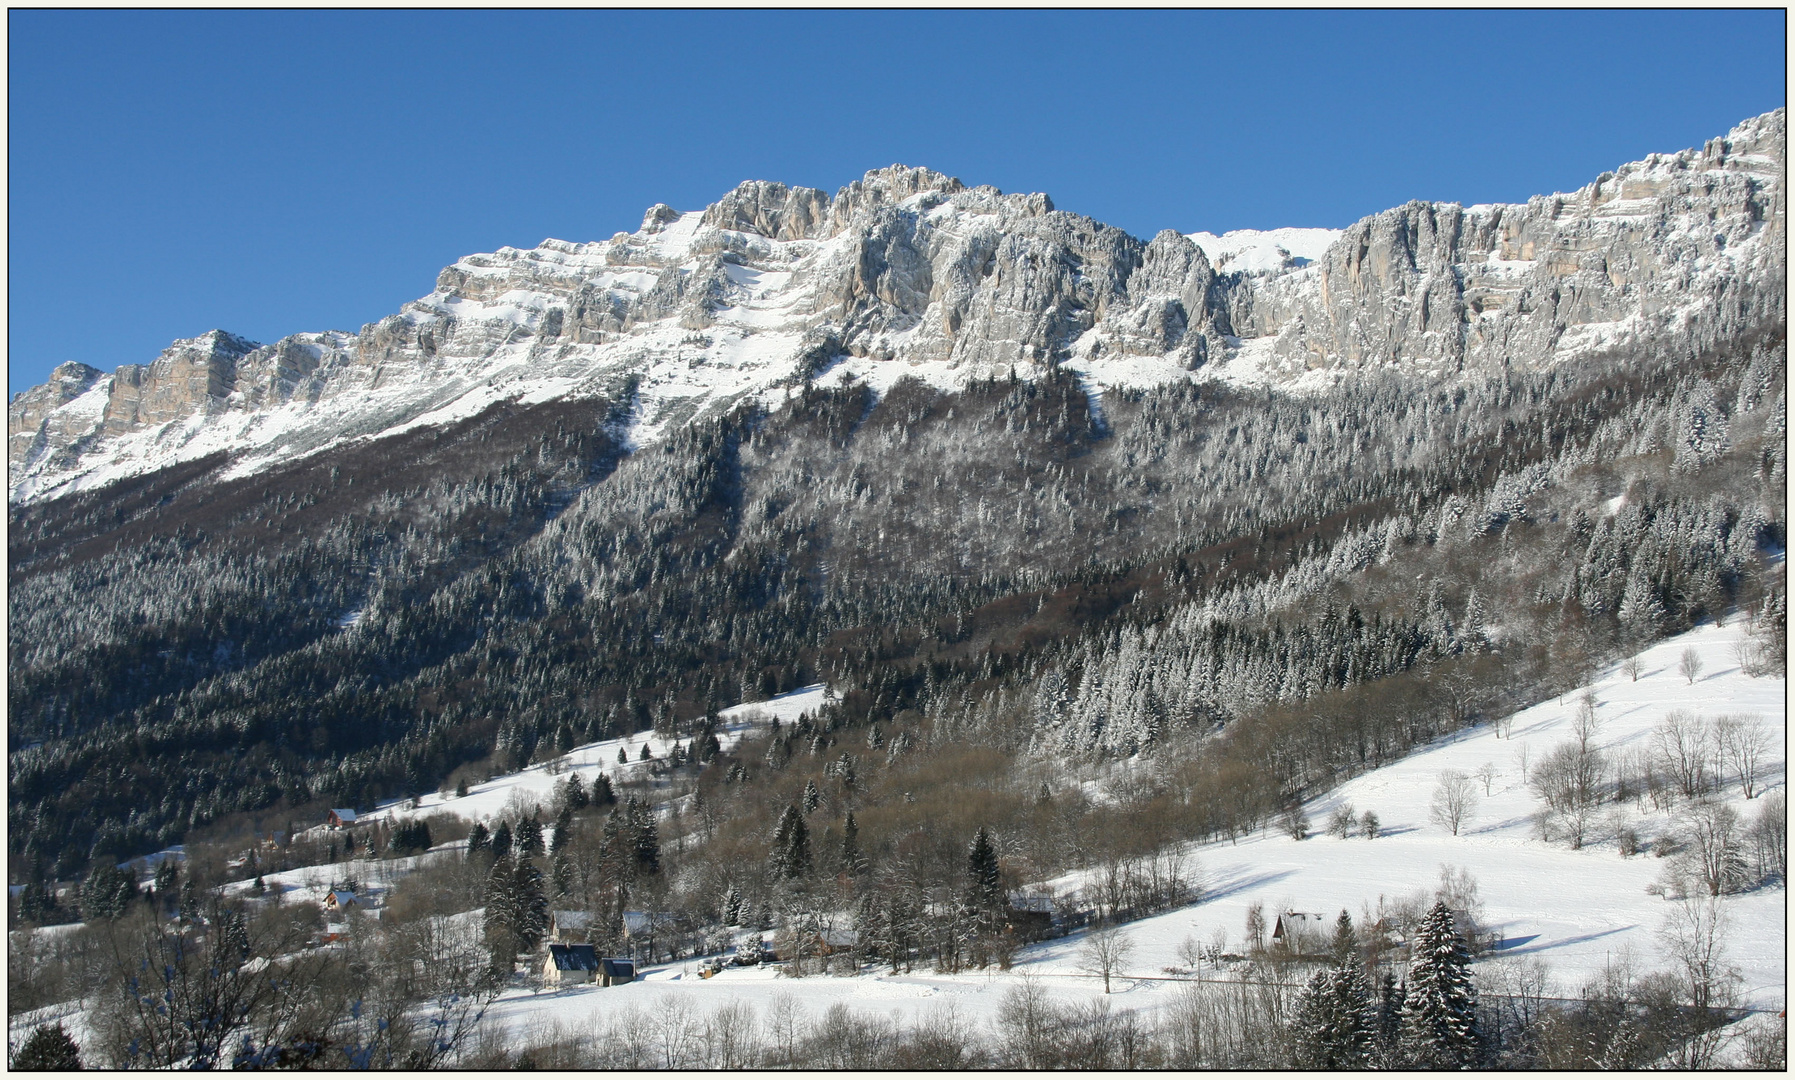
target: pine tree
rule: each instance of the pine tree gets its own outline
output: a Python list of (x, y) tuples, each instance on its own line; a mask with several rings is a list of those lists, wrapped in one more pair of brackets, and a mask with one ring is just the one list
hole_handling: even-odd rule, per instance
[(542, 825), (533, 814), (527, 814), (520, 818), (515, 834), (515, 847), (520, 856), (536, 856), (542, 854), (544, 849)]
[(135, 886), (130, 877), (107, 858), (92, 870), (84, 881), (80, 891), (80, 905), (84, 917), (90, 920), (119, 918), (123, 914), (136, 894)]
[(735, 883), (731, 882), (726, 889), (722, 904), (722, 921), (727, 926), (739, 925), (744, 917), (745, 900), (740, 890)]
[(476, 822), (470, 829), (467, 839), (466, 856), (470, 859), (481, 853), (490, 851), (491, 843), (491, 837), (484, 823)]
[(795, 879), (804, 875), (810, 868), (810, 858), (807, 828), (797, 807), (788, 805), (781, 817), (774, 834), (768, 862), (776, 877)]
[(493, 966), (508, 973), (521, 946), (517, 933), (520, 905), (515, 892), (515, 872), (511, 857), (502, 854), (495, 861), (488, 875), (484, 892), (484, 932), (492, 951)]
[(613, 805), (617, 801), (613, 787), (607, 775), (600, 773), (593, 779), (590, 797), (590, 805), (597, 806)]
[(585, 808), (591, 802), (578, 773), (572, 773), (566, 783), (564, 801), (565, 806), (575, 811)]
[(968, 899), (970, 906), (982, 912), (995, 912), (1001, 909), (1005, 899), (996, 849), (986, 829), (981, 825), (968, 849), (967, 870), (969, 885)]
[(618, 764), (627, 764), (629, 760), (629, 756), (627, 744), (620, 745), (617, 760)]
[(1341, 963), (1331, 970), (1314, 974), (1299, 999), (1294, 1020), (1299, 1067), (1333, 1070), (1368, 1068), (1375, 1045), (1377, 1015), (1363, 969), (1355, 958)]
[(632, 839), (632, 852), (636, 869), (639, 873), (648, 874), (658, 873), (660, 869), (660, 852), (655, 814), (651, 807), (632, 796), (628, 805), (629, 826)]
[(1477, 1039), (1475, 987), (1470, 972), (1470, 956), (1444, 900), (1435, 902), (1417, 933), (1401, 1016), (1400, 1050), (1410, 1067), (1434, 1069), (1461, 1069), (1470, 1067), (1475, 1059)]
[(813, 813), (820, 804), (820, 793), (813, 779), (807, 781), (803, 791), (801, 801), (803, 812), (807, 815)]
[(1336, 921), (1332, 946), (1332, 950), (1335, 960), (1340, 963), (1356, 960), (1358, 945), (1357, 936), (1349, 913), (1343, 908)]
[(857, 876), (865, 873), (868, 868), (868, 862), (861, 850), (858, 841), (858, 825), (851, 810), (845, 816), (839, 862), (839, 867), (843, 872)]
[(502, 859), (507, 858), (513, 853), (513, 834), (509, 823), (502, 820), (492, 836), (490, 846), (495, 858)]
[(80, 1059), (78, 1047), (61, 1023), (40, 1025), (32, 1032), (10, 1064), (12, 1071), (69, 1071), (82, 1070), (84, 1066)]
[(574, 878), (574, 866), (565, 851), (556, 851), (551, 861), (551, 884), (555, 897), (564, 896), (571, 892)]

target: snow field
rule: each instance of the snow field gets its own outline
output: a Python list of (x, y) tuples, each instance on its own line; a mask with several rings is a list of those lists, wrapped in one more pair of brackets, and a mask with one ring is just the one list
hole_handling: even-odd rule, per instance
[[(1248, 907), (1262, 901), (1269, 926), (1283, 909), (1321, 913), (1329, 929), (1342, 908), (1358, 922), (1384, 899), (1424, 892), (1430, 903), (1444, 864), (1467, 870), (1477, 883), (1485, 924), (1507, 943), (1495, 956), (1542, 959), (1549, 967), (1556, 996), (1572, 997), (1610, 962), (1630, 961), (1639, 973), (1671, 966), (1654, 937), (1672, 904), (1646, 891), (1666, 864), (1647, 853), (1622, 858), (1609, 832), (1599, 828), (1581, 851), (1537, 839), (1532, 820), (1537, 803), (1520, 775), (1521, 756), (1536, 764), (1555, 745), (1569, 738), (1579, 691), (1517, 712), (1507, 739), (1486, 724), (1443, 738), (1390, 765), (1365, 774), (1306, 804), (1313, 833), (1300, 843), (1273, 828), (1239, 841), (1192, 845), (1183, 852), (1205, 887), (1200, 903), (1126, 924), (1136, 948), (1125, 977), (1113, 981), (1114, 1008), (1152, 1010), (1171, 1000), (1180, 983), (1163, 969), (1183, 965), (1177, 950), (1187, 935), (1203, 942), (1218, 928), (1226, 932), (1230, 951), (1239, 951)], [(891, 975), (883, 968), (853, 977), (784, 978), (768, 968), (729, 968), (708, 981), (699, 976), (700, 959), (647, 969), (642, 980), (624, 987), (509, 991), (493, 1006), (494, 1021), (519, 1038), (558, 1028), (568, 1033), (591, 1032), (609, 1016), (635, 1004), (649, 1016), (680, 998), (700, 1017), (731, 1001), (748, 1002), (762, 1017), (779, 994), (790, 994), (813, 1019), (835, 1003), (913, 1023), (928, 1010), (952, 1005), (963, 1018), (985, 1023), (995, 1017), (1007, 990), (1031, 976), (1057, 1000), (1089, 1000), (1103, 992), (1100, 979), (1079, 972), (1083, 933), (1022, 948), (1012, 970)], [(1757, 713), (1774, 735), (1760, 786), (1764, 792), (1785, 789), (1784, 679), (1744, 676), (1731, 650), (1742, 630), (1708, 625), (1647, 648), (1637, 683), (1612, 666), (1592, 682), (1601, 728), (1596, 741), (1609, 755), (1645, 745), (1652, 727), (1671, 709), (1689, 709), (1707, 718), (1724, 713)], [(1730, 962), (1739, 969), (1747, 1005), (1781, 1009), (1786, 999), (1785, 889), (1778, 887), (1727, 897)], [(1486, 761), (1496, 768), (1488, 797), (1478, 780), (1476, 809), (1457, 837), (1430, 819), (1430, 804), (1442, 770), (1474, 774)], [(1328, 813), (1344, 801), (1380, 817), (1381, 837), (1342, 840), (1322, 833)], [(1646, 843), (1668, 827), (1670, 814), (1639, 813), (1628, 803), (1631, 823)], [(1677, 671), (1679, 657), (1690, 646), (1702, 659), (1702, 672), (1691, 685)], [(1749, 821), (1764, 795), (1747, 803), (1733, 783), (1724, 798)], [(1081, 883), (1076, 873), (1050, 883), (1061, 894)]]

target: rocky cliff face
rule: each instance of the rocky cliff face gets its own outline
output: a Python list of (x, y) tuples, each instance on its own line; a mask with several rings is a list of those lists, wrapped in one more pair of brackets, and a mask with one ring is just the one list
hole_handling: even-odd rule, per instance
[(1574, 194), (1537, 197), (1521, 207), (1414, 203), (1357, 222), (1324, 250), (1299, 258), (1269, 238), (1317, 244), (1312, 229), (1254, 236), (1160, 233), (1147, 243), (1090, 219), (1056, 210), (1045, 194), (1007, 195), (923, 169), (892, 165), (834, 193), (749, 181), (699, 213), (653, 206), (636, 232), (585, 245), (560, 241), (466, 257), (442, 271), (433, 293), (357, 333), (300, 334), (263, 346), (217, 331), (175, 344), (148, 366), (127, 365), (110, 376), (73, 364), (8, 407), (11, 499), (39, 499), (222, 450), (236, 473), (334, 444), (470, 415), (500, 400), (634, 393), (633, 442), (650, 442), (669, 426), (755, 398), (775, 399), (808, 378), (860, 378), (881, 391), (907, 375), (941, 386), (1064, 363), (1099, 387), (1198, 378), (1280, 382), (1394, 364), (1430, 372), (1502, 364), (1537, 365), (1665, 334), (1706, 341), (1782, 315), (1784, 114), (1779, 109), (1695, 150), (1627, 165)]
[(1707, 343), (1766, 320), (1781, 318), (1786, 254), (1784, 191), (1785, 113), (1780, 110), (1747, 122), (1702, 148), (1628, 164), (1574, 193), (1535, 197), (1522, 206), (1472, 206), (1416, 202), (1358, 221), (1312, 266), (1253, 288), (1236, 297), (1240, 337), (1275, 340), (1271, 350), (1282, 369), (1399, 364), (1451, 369), (1483, 365), (1535, 365), (1674, 333)]

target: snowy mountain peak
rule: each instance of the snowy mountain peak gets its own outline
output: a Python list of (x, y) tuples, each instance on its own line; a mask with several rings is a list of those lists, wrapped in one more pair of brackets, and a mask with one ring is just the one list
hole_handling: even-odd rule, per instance
[(1758, 321), (1781, 306), (1784, 122), (1778, 109), (1696, 149), (1626, 165), (1573, 195), (1541, 196), (1515, 207), (1411, 203), (1340, 229), (1284, 229), (1139, 239), (1083, 216), (1057, 213), (1046, 194), (1008, 194), (910, 165), (874, 169), (830, 196), (816, 189), (749, 180), (700, 212), (653, 205), (636, 231), (589, 243), (552, 240), (462, 258), (439, 274), (433, 292), (355, 333), (306, 333), (263, 346), (219, 331), (175, 343), (150, 365), (126, 365), (110, 376), (64, 371), (9, 403), (10, 500), (39, 500), (223, 451), (231, 476), (343, 443), (471, 417), (500, 402), (634, 393), (632, 444), (647, 444), (671, 427), (754, 399), (772, 405), (814, 375), (864, 380), (879, 392), (907, 376), (950, 390), (977, 376), (1032, 376), (1057, 363), (1079, 372), (1093, 389), (1204, 378), (1305, 387), (1396, 364), (1419, 373), (1546, 363), (1668, 333), (1696, 339)]

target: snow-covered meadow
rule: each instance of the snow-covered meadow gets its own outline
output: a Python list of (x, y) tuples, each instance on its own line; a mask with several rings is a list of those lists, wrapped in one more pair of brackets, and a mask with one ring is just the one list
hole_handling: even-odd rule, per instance
[[(1186, 855), (1199, 866), (1204, 896), (1196, 904), (1127, 924), (1136, 949), (1110, 1000), (1118, 1009), (1153, 1009), (1168, 1000), (1183, 979), (1164, 970), (1185, 967), (1179, 946), (1224, 931), (1231, 950), (1239, 947), (1249, 905), (1263, 903), (1269, 924), (1283, 910), (1321, 913), (1329, 926), (1343, 908), (1357, 921), (1386, 901), (1438, 888), (1443, 865), (1463, 869), (1476, 880), (1485, 925), (1504, 939), (1495, 956), (1538, 958), (1548, 964), (1558, 995), (1572, 997), (1608, 964), (1630, 963), (1639, 973), (1671, 966), (1655, 937), (1672, 903), (1648, 891), (1666, 864), (1646, 852), (1623, 858), (1609, 830), (1598, 827), (1581, 851), (1537, 838), (1533, 816), (1538, 804), (1522, 776), (1522, 762), (1536, 763), (1557, 743), (1568, 739), (1579, 693), (1539, 703), (1513, 716), (1505, 738), (1489, 723), (1446, 737), (1387, 767), (1363, 775), (1306, 804), (1314, 833), (1300, 842), (1273, 827), (1249, 838), (1190, 846)], [(731, 968), (704, 980), (699, 959), (648, 969), (643, 979), (626, 987), (509, 991), (492, 1009), (495, 1022), (522, 1039), (586, 1031), (615, 1012), (636, 1005), (647, 1014), (681, 999), (697, 1016), (736, 1000), (763, 1012), (785, 993), (813, 1018), (836, 1003), (914, 1021), (936, 1008), (951, 1007), (965, 1020), (994, 1018), (1007, 991), (1028, 976), (1056, 999), (1089, 999), (1102, 993), (1101, 980), (1081, 972), (1082, 933), (1021, 949), (1011, 970), (891, 975), (882, 969), (850, 977), (785, 978), (768, 968)], [(1646, 649), (1637, 682), (1613, 665), (1592, 682), (1600, 728), (1596, 742), (1611, 754), (1642, 747), (1667, 710), (1758, 714), (1773, 736), (1759, 781), (1763, 793), (1785, 789), (1784, 679), (1745, 676), (1732, 649), (1742, 631), (1708, 625)], [(1747, 1005), (1780, 1010), (1786, 999), (1785, 890), (1781, 886), (1727, 897), (1729, 960), (1739, 971)], [(1430, 819), (1431, 800), (1443, 770), (1475, 774), (1488, 762), (1494, 771), (1487, 797), (1479, 778), (1475, 808), (1457, 836)], [(1343, 801), (1380, 818), (1380, 837), (1341, 839), (1321, 832), (1328, 815)], [(1633, 825), (1647, 844), (1670, 824), (1668, 815), (1637, 811)], [(1691, 646), (1703, 661), (1693, 684), (1677, 671), (1681, 654)], [(1725, 796), (1748, 821), (1764, 795), (1747, 803), (1733, 784)], [(1050, 884), (1063, 893), (1079, 883), (1071, 874)]]

